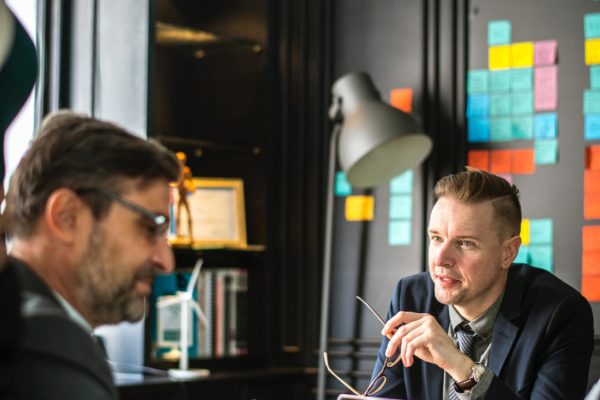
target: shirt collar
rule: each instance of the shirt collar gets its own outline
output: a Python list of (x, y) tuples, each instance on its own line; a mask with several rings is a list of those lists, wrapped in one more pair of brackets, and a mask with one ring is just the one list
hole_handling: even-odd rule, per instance
[(55, 290), (52, 290), (54, 295), (61, 305), (66, 312), (69, 318), (79, 325), (87, 332), (91, 334), (94, 332), (91, 326), (75, 308)]
[(477, 335), (485, 340), (492, 334), (495, 321), (502, 303), (504, 291), (498, 298), (486, 311), (473, 321), (469, 321), (462, 317), (462, 316), (452, 304), (449, 308), (450, 324), (454, 333), (458, 325), (465, 323), (469, 325), (469, 326)]

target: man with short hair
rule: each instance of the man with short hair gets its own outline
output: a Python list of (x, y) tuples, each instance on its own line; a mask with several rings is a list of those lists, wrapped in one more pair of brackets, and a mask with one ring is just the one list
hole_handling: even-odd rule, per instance
[(92, 335), (93, 329), (100, 325), (142, 319), (155, 275), (170, 272), (174, 267), (173, 254), (165, 236), (169, 222), (169, 182), (177, 180), (180, 165), (174, 155), (158, 144), (141, 139), (110, 123), (63, 111), (50, 116), (43, 122), (38, 136), (19, 164), (12, 178), (7, 197), (7, 214), (10, 224), (11, 249), (8, 261), (17, 268), (23, 290), (22, 312), (25, 322), (25, 335), (16, 370), (15, 399), (114, 399), (118, 397), (103, 351)]
[(381, 371), (386, 355), (392, 362), (400, 358), (401, 362), (384, 370), (387, 381), (377, 396), (413, 399), (579, 399), (585, 396), (589, 364), (593, 348), (593, 325), (591, 306), (578, 292), (550, 273), (524, 264), (512, 264), (520, 247), (521, 208), (518, 189), (500, 177), (480, 170), (469, 170), (442, 178), (436, 185), (434, 191), (437, 200), (432, 210), (428, 227), (429, 245), (429, 271), (400, 280), (393, 295), (386, 325), (381, 332), (384, 336), (374, 371), (374, 378)]

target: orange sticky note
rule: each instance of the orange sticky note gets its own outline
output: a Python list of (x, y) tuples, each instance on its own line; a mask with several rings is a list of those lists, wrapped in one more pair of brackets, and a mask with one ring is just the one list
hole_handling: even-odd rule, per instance
[(488, 56), (489, 70), (495, 70), (506, 69), (510, 68), (510, 45), (501, 45), (497, 46), (489, 46)]
[(408, 113), (412, 112), (413, 88), (398, 88), (396, 89), (392, 89), (390, 93), (390, 104), (394, 107)]
[(586, 65), (600, 64), (600, 38), (595, 38), (593, 39), (586, 39), (585, 44), (585, 61)]
[(532, 67), (534, 60), (534, 42), (523, 42), (521, 43), (515, 43), (511, 45), (510, 59), (511, 67)]
[(583, 226), (582, 231), (582, 240), (583, 252), (596, 251), (600, 251), (600, 225), (596, 226)]
[(584, 172), (584, 195), (600, 196), (600, 171), (594, 171), (586, 169)]
[(467, 154), (467, 165), (484, 171), (489, 171), (489, 167), (490, 153), (488, 150), (470, 150)]
[(512, 174), (533, 174), (535, 171), (535, 156), (534, 149), (518, 149), (512, 151)]
[(594, 145), (586, 147), (586, 169), (594, 171), (600, 171), (600, 145)]
[(582, 274), (587, 274), (596, 275), (600, 276), (600, 251), (585, 251), (582, 256)]
[(512, 150), (491, 150), (491, 161), (490, 172), (495, 173), (511, 173), (511, 166)]
[(584, 197), (584, 219), (600, 219), (600, 196), (593, 195), (589, 195), (585, 194)]
[(357, 195), (353, 196), (346, 196), (345, 211), (346, 220), (351, 221), (369, 221), (373, 220), (374, 216), (374, 196), (360, 196)]
[(582, 274), (582, 279), (581, 292), (583, 296), (587, 298), (588, 301), (592, 302), (596, 301), (600, 301), (600, 275)]

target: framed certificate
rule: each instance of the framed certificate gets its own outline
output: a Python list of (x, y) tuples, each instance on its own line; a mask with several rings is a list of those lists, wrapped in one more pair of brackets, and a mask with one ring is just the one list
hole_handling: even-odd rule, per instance
[(170, 240), (173, 245), (190, 245), (194, 247), (247, 247), (243, 183), (242, 179), (222, 178), (192, 178), (184, 183), (175, 183), (171, 185), (171, 219)]

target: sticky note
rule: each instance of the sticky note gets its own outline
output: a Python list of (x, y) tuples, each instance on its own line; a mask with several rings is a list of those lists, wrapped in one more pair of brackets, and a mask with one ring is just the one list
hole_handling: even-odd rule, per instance
[(529, 245), (530, 241), (530, 220), (525, 218), (523, 218), (521, 222), (521, 230), (520, 234), (522, 242), (522, 245)]
[(397, 88), (391, 90), (390, 95), (390, 105), (404, 112), (408, 113), (412, 112), (413, 90), (412, 88)]
[(595, 302), (600, 301), (600, 276), (596, 275), (586, 274), (582, 274), (582, 278), (581, 291), (582, 295), (590, 302)]
[(594, 195), (588, 195), (584, 194), (584, 219), (588, 220), (593, 219), (600, 219), (600, 196)]
[(534, 75), (534, 107), (536, 111), (544, 111), (555, 110), (558, 105), (558, 90), (557, 75), (558, 71), (556, 66), (549, 66), (547, 67), (541, 67), (535, 68)]
[(541, 113), (535, 114), (534, 119), (534, 134), (535, 138), (556, 138), (558, 129), (557, 126), (557, 115), (554, 111), (550, 113)]
[(592, 66), (589, 68), (590, 74), (590, 88), (593, 89), (600, 89), (600, 66)]
[(509, 45), (501, 45), (497, 46), (493, 46), (489, 47), (488, 54), (488, 61), (490, 70), (497, 70), (506, 69), (510, 68), (510, 54), (511, 54)]
[(489, 90), (491, 93), (506, 92), (510, 91), (510, 86), (511, 70), (500, 70), (496, 71), (489, 71)]
[(600, 64), (600, 39), (586, 39), (585, 44), (585, 61), (586, 65), (591, 65)]
[(582, 274), (596, 275), (600, 276), (600, 251), (589, 251), (582, 253)]
[(408, 220), (402, 220), (398, 221), (390, 221), (388, 227), (388, 242), (390, 246), (407, 245), (411, 245), (412, 229), (411, 222)]
[(543, 219), (530, 219), (530, 244), (552, 244), (553, 240), (553, 220), (549, 218)]
[(529, 253), (530, 265), (538, 268), (543, 269), (549, 272), (553, 272), (553, 247), (550, 245), (529, 245)]
[(586, 160), (585, 169), (592, 171), (600, 171), (600, 145), (595, 145), (586, 147)]
[(529, 263), (529, 249), (527, 246), (521, 245), (519, 249), (518, 253), (514, 261), (512, 262), (516, 263), (520, 263), (527, 264)]
[(512, 139), (511, 126), (511, 122), (510, 118), (491, 118), (490, 121), (490, 133), (489, 137), (490, 141), (498, 142), (499, 141), (508, 141)]
[(489, 72), (486, 70), (470, 70), (467, 74), (467, 94), (480, 93), (488, 93), (488, 76)]
[(390, 180), (390, 194), (409, 194), (413, 192), (413, 170), (408, 170), (403, 173), (395, 177)]
[(466, 116), (470, 118), (471, 117), (487, 117), (489, 110), (489, 100), (488, 95), (477, 94), (475, 95), (467, 95), (467, 105)]
[(535, 42), (534, 57), (534, 64), (537, 66), (553, 65), (556, 64), (557, 46), (557, 40), (545, 40), (541, 41)]
[(588, 169), (584, 169), (584, 195), (600, 196), (600, 172)]
[(591, 38), (600, 38), (600, 13), (593, 13), (591, 14), (586, 14), (584, 17), (584, 35), (586, 39)]
[(535, 165), (543, 165), (556, 164), (558, 157), (558, 143), (556, 139), (538, 139), (534, 141), (535, 159)]
[(533, 138), (533, 119), (531, 114), (527, 115), (519, 116), (513, 116), (511, 119), (511, 138), (514, 140), (529, 140)]
[(412, 216), (412, 195), (390, 195), (389, 210), (389, 219), (410, 219)]
[(584, 117), (584, 140), (600, 140), (600, 114), (586, 114)]
[(346, 196), (352, 194), (352, 187), (348, 181), (345, 172), (341, 171), (336, 173), (335, 182), (335, 196)]
[(490, 46), (502, 44), (509, 44), (511, 41), (511, 22), (508, 20), (496, 20), (488, 22), (488, 45)]
[(471, 167), (486, 171), (489, 171), (490, 156), (490, 152), (487, 150), (469, 150), (467, 154), (467, 165)]
[(468, 142), (485, 142), (489, 141), (489, 133), (490, 127), (488, 118), (469, 118), (467, 122), (468, 126), (468, 133), (467, 138)]
[(514, 174), (525, 174), (530, 175), (535, 172), (535, 164), (534, 149), (518, 149), (512, 151), (512, 165), (511, 172)]
[(491, 157), (490, 172), (495, 173), (510, 173), (511, 169), (512, 151), (510, 150), (491, 150)]
[(533, 68), (519, 68), (510, 70), (510, 91), (533, 91)]
[(600, 251), (600, 225), (596, 225), (592, 226), (582, 226), (582, 249), (584, 252), (589, 251)]
[(346, 221), (369, 221), (373, 220), (374, 216), (374, 196), (364, 196), (352, 195), (347, 197), (346, 196), (345, 211)]
[(522, 42), (520, 43), (515, 43), (511, 45), (511, 51), (510, 60), (512, 68), (531, 67), (533, 66), (534, 58), (534, 42)]
[(600, 91), (590, 90), (584, 90), (583, 109), (583, 114), (600, 114)]
[(509, 94), (493, 94), (489, 96), (489, 116), (506, 116), (510, 114), (511, 108), (510, 109), (511, 104), (510, 101), (511, 99)]
[(533, 111), (533, 92), (516, 92), (510, 94), (510, 107), (512, 115), (519, 114), (531, 114)]

